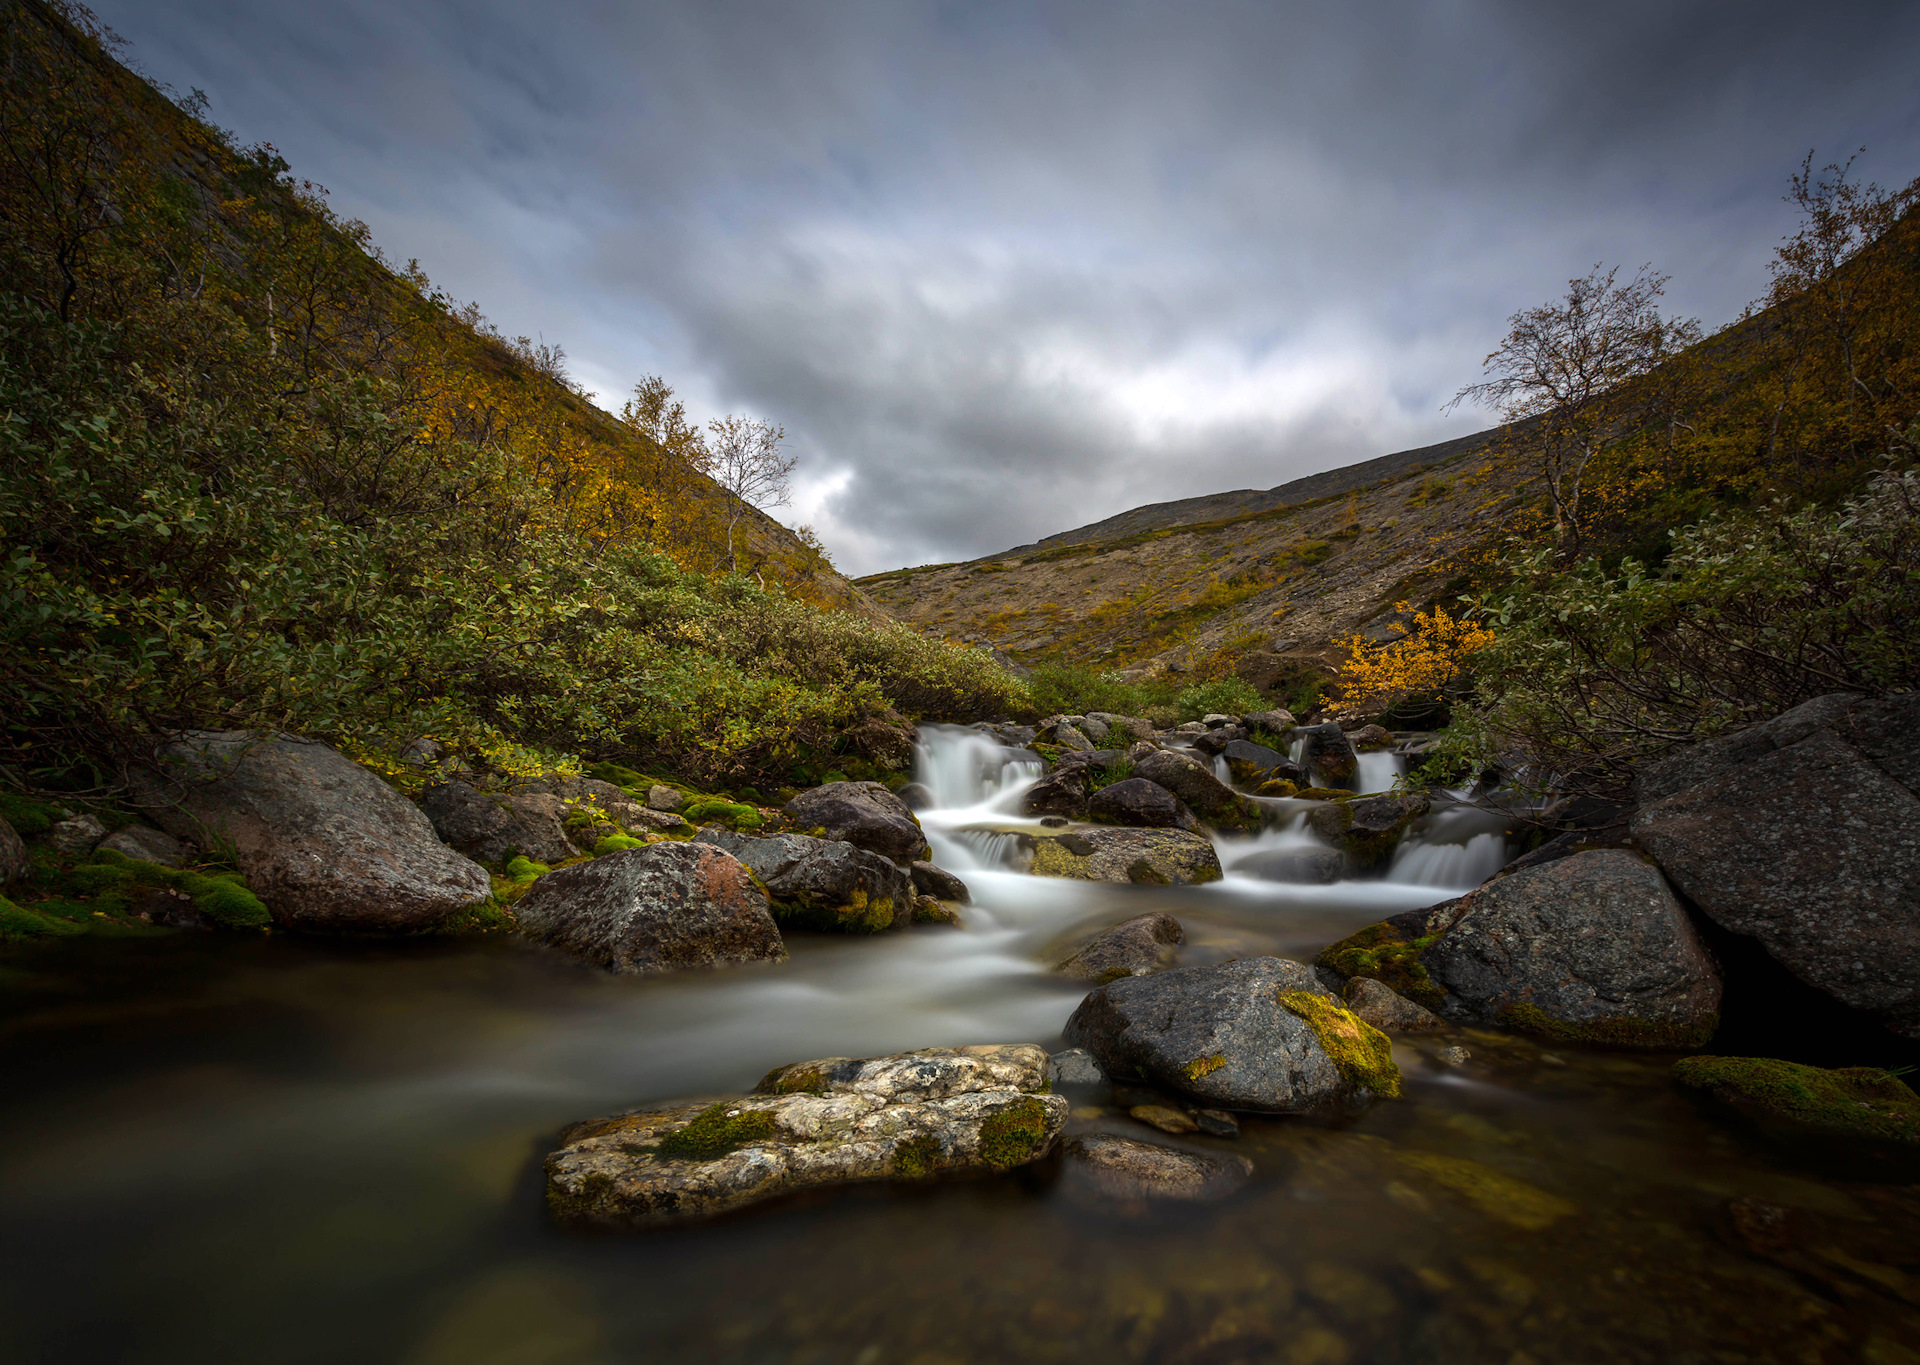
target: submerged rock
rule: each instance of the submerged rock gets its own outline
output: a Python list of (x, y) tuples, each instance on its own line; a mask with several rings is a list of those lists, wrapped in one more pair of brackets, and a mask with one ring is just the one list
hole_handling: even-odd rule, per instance
[(1173, 948), (1183, 941), (1184, 931), (1178, 920), (1164, 913), (1151, 913), (1128, 920), (1108, 930), (1058, 965), (1056, 969), (1061, 974), (1083, 980), (1106, 982), (1122, 977), (1146, 975), (1169, 966), (1173, 959)]
[(878, 782), (834, 782), (801, 793), (786, 804), (783, 812), (794, 825), (803, 828), (819, 827), (827, 839), (845, 841), (893, 859), (905, 861), (925, 858), (931, 853), (921, 827), (906, 803)]
[(873, 933), (904, 926), (913, 917), (915, 892), (911, 876), (888, 859), (843, 841), (830, 841), (799, 834), (747, 835), (710, 825), (695, 835), (695, 842), (723, 849), (751, 870), (765, 887), (775, 919), (785, 926), (832, 932)]
[(1040, 1047), (1025, 1044), (924, 1050), (865, 1060), (831, 1058), (777, 1068), (749, 1095), (652, 1107), (576, 1125), (545, 1164), (549, 1207), (564, 1221), (618, 1229), (713, 1215), (793, 1190), (873, 1180), (922, 1180), (948, 1174), (1004, 1172), (1044, 1156), (1053, 1146), (1069, 1112), (1066, 1098), (1047, 1093), (1048, 1056)]
[(1428, 1009), (1400, 995), (1380, 981), (1370, 978), (1355, 978), (1347, 983), (1344, 997), (1347, 1007), (1358, 1017), (1371, 1026), (1384, 1032), (1427, 1032), (1445, 1028), (1445, 1021)]
[(1192, 812), (1170, 791), (1147, 779), (1135, 777), (1116, 782), (1095, 792), (1085, 808), (1092, 820), (1127, 827), (1196, 830), (1197, 823)]
[(1391, 1096), (1399, 1093), (1399, 1076), (1387, 1038), (1342, 1008), (1306, 965), (1274, 957), (1258, 957), (1210, 966), (1181, 968), (1113, 981), (1086, 996), (1063, 1031), (1068, 1043), (1088, 1049), (1114, 1079), (1141, 1080), (1192, 1098), (1207, 1107), (1268, 1112), (1302, 1112), (1348, 1101), (1364, 1091)]
[(1817, 1129), (1903, 1143), (1920, 1143), (1920, 1097), (1898, 1078), (1879, 1068), (1863, 1067), (1830, 1070), (1768, 1058), (1697, 1056), (1676, 1062), (1672, 1074), (1676, 1082), (1743, 1111)]
[(1305, 821), (1313, 832), (1347, 854), (1357, 866), (1372, 867), (1388, 861), (1408, 826), (1430, 810), (1430, 799), (1423, 793), (1392, 793), (1323, 803), (1310, 810)]
[(1246, 1184), (1254, 1171), (1253, 1162), (1237, 1154), (1195, 1152), (1098, 1132), (1069, 1138), (1064, 1147), (1068, 1185), (1082, 1195), (1114, 1200), (1167, 1200), (1185, 1202), (1210, 1202), (1228, 1196)]
[(1197, 884), (1219, 880), (1222, 872), (1212, 843), (1199, 834), (1178, 830), (1145, 830), (1103, 828), (1031, 837), (1033, 875), (1108, 882), (1166, 885)]
[(162, 831), (148, 826), (128, 825), (109, 835), (97, 845), (96, 851), (117, 853), (129, 859), (177, 869), (185, 865), (191, 856), (185, 844)]
[(731, 855), (709, 844), (665, 842), (560, 868), (541, 876), (515, 907), (521, 931), (534, 940), (560, 948), (616, 973), (653, 973), (688, 968), (785, 959), (786, 952), (765, 895), (742, 864)]
[(1305, 846), (1270, 850), (1245, 856), (1232, 864), (1230, 870), (1237, 874), (1271, 882), (1310, 885), (1331, 884), (1350, 875), (1351, 869), (1347, 854), (1336, 848)]
[(423, 812), (374, 774), (325, 745), (284, 738), (260, 738), (237, 732), (189, 732), (161, 748), (158, 769), (129, 774), (135, 797), (162, 830), (195, 845), (214, 839), (231, 849), (248, 884), (283, 927), (327, 931), (411, 932), (436, 928), (450, 916), (485, 901), (492, 889), (487, 871), (442, 843)]

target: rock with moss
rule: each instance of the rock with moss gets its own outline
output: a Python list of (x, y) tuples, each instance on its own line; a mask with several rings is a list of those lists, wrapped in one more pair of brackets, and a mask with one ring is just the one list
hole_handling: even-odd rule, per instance
[(1826, 1069), (1775, 1059), (1747, 1057), (1698, 1056), (1682, 1059), (1672, 1068), (1674, 1081), (1751, 1115), (1830, 1132), (1907, 1144), (1920, 1144), (1920, 1098), (1901, 1079), (1877, 1067)]
[(1306, 817), (1307, 827), (1330, 845), (1344, 852), (1354, 865), (1363, 869), (1386, 864), (1409, 826), (1430, 810), (1430, 799), (1423, 793), (1388, 793), (1326, 802), (1313, 808)]
[(146, 862), (169, 868), (180, 868), (190, 860), (190, 852), (185, 844), (162, 831), (145, 825), (133, 824), (122, 828), (104, 838), (96, 847), (96, 853), (114, 853), (131, 860)]
[(555, 869), (539, 877), (514, 907), (521, 932), (535, 941), (569, 952), (614, 973), (647, 973), (785, 959), (786, 952), (765, 893), (737, 858), (709, 844), (668, 841)]
[(1139, 916), (1108, 929), (1055, 967), (1056, 972), (1077, 979), (1103, 983), (1127, 976), (1144, 976), (1171, 966), (1175, 948), (1184, 940), (1184, 929), (1172, 915), (1157, 912)]
[(1027, 836), (1031, 851), (1030, 870), (1034, 875), (1082, 880), (1151, 885), (1186, 885), (1217, 881), (1222, 876), (1218, 856), (1210, 840), (1190, 831), (1099, 828), (1054, 835)]
[(1232, 825), (1244, 823), (1246, 801), (1217, 777), (1209, 764), (1185, 751), (1168, 749), (1154, 752), (1136, 763), (1132, 777), (1153, 782), (1171, 792), (1202, 818), (1217, 824), (1223, 820)]
[(1069, 1195), (1081, 1203), (1103, 1206), (1141, 1201), (1212, 1202), (1227, 1197), (1245, 1185), (1254, 1172), (1253, 1162), (1235, 1153), (1192, 1151), (1105, 1133), (1092, 1133), (1074, 1136), (1064, 1144), (1064, 1178)]
[(915, 893), (963, 905), (971, 902), (970, 891), (961, 878), (929, 861), (917, 860), (910, 865), (909, 871)]
[(1227, 762), (1230, 774), (1236, 782), (1251, 786), (1267, 780), (1289, 780), (1305, 786), (1309, 780), (1305, 771), (1276, 750), (1250, 740), (1236, 740), (1224, 746), (1220, 756)]
[(905, 926), (914, 917), (915, 893), (910, 874), (882, 856), (847, 843), (794, 834), (756, 836), (710, 826), (695, 835), (696, 842), (723, 849), (749, 867), (766, 889), (775, 919), (784, 926), (821, 931), (867, 934)]
[(1136, 828), (1164, 828), (1197, 830), (1198, 823), (1190, 809), (1168, 790), (1147, 779), (1132, 777), (1108, 785), (1095, 792), (1087, 805), (1087, 813), (1091, 819), (1103, 823)]
[(1386, 1039), (1347, 1011), (1306, 965), (1277, 957), (1256, 957), (1216, 965), (1173, 969), (1149, 976), (1123, 978), (1098, 988), (1084, 999), (1063, 1030), (1067, 1043), (1087, 1049), (1115, 1081), (1143, 1081), (1218, 1109), (1294, 1113), (1337, 1107), (1364, 1096), (1398, 1094), (1399, 1078)]
[(1463, 900), (1459, 898), (1406, 912), (1362, 929), (1326, 947), (1315, 959), (1315, 965), (1345, 981), (1355, 978), (1378, 979), (1399, 994), (1431, 1010), (1439, 1009), (1446, 992), (1435, 982), (1422, 961), (1422, 954), (1464, 914)]
[(1347, 982), (1343, 997), (1348, 1008), (1366, 1023), (1383, 1032), (1430, 1032), (1446, 1028), (1445, 1021), (1428, 1009), (1402, 996), (1378, 979), (1359, 977)]
[(1444, 996), (1437, 1012), (1458, 1021), (1503, 1025), (1560, 1041), (1660, 1048), (1688, 1048), (1703, 1045), (1716, 1029), (1723, 986), (1715, 961), (1659, 871), (1636, 855), (1622, 850), (1600, 850), (1579, 854), (1490, 882), (1462, 899), (1459, 918), (1420, 955), (1420, 962)]
[(492, 887), (486, 870), (443, 843), (421, 810), (376, 775), (326, 745), (284, 737), (260, 738), (244, 732), (193, 732), (162, 746), (155, 765), (129, 774), (131, 792), (157, 826), (203, 851), (230, 856), (280, 926), (311, 931), (396, 933), (428, 931), (488, 900)]
[(11, 823), (0, 815), (0, 885), (6, 885), (24, 879), (30, 871), (30, 862), (24, 841)]
[(539, 862), (559, 862), (575, 855), (576, 849), (563, 828), (564, 801), (550, 793), (488, 794), (461, 779), (427, 786), (419, 795), (418, 802), (440, 840), (463, 855), (481, 862), (500, 865), (518, 854)]
[(1337, 723), (1326, 722), (1318, 725), (1297, 728), (1293, 734), (1303, 742), (1299, 765), (1310, 774), (1316, 784), (1322, 787), (1351, 790), (1359, 768), (1358, 755), (1353, 745)]
[(640, 1227), (709, 1216), (793, 1191), (877, 1180), (923, 1181), (945, 1176), (1001, 1173), (1051, 1152), (1068, 1114), (1066, 1098), (1048, 1093), (1048, 1056), (1040, 1047), (1023, 1044), (924, 1050), (871, 1059), (828, 1058), (776, 1068), (751, 1094), (648, 1107), (575, 1125), (545, 1163), (549, 1207), (562, 1221), (614, 1229)]
[(819, 829), (826, 838), (848, 842), (896, 861), (908, 862), (930, 856), (930, 847), (912, 810), (882, 783), (839, 781), (800, 793), (785, 805), (783, 813), (794, 828)]
[(1020, 813), (1033, 816), (1061, 816), (1070, 820), (1087, 817), (1092, 786), (1091, 774), (1085, 765), (1061, 765), (1037, 781), (1021, 795)]

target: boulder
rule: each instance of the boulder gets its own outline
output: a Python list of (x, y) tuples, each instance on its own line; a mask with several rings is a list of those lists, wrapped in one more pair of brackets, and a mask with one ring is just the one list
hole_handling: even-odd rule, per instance
[(1067, 718), (1056, 718), (1040, 727), (1036, 742), (1049, 744), (1064, 750), (1092, 751), (1096, 746), (1089, 737)]
[(1372, 867), (1388, 861), (1408, 826), (1430, 810), (1430, 799), (1423, 793), (1393, 793), (1323, 803), (1311, 809), (1305, 821), (1312, 832), (1347, 854), (1357, 867)]
[(1210, 713), (1202, 716), (1201, 723), (1209, 730), (1238, 725), (1241, 721), (1238, 716), (1221, 713)]
[(930, 896), (936, 899), (964, 904), (970, 903), (970, 892), (965, 883), (955, 874), (928, 861), (921, 860), (911, 863), (910, 874), (914, 889), (918, 894)]
[(1144, 758), (1135, 765), (1132, 776), (1153, 782), (1170, 791), (1200, 816), (1207, 818), (1240, 811), (1242, 798), (1216, 776), (1209, 765), (1189, 753), (1178, 750), (1161, 750)]
[(1358, 755), (1352, 744), (1336, 722), (1325, 722), (1317, 725), (1298, 728), (1295, 733), (1304, 743), (1299, 763), (1314, 779), (1315, 784), (1323, 787), (1351, 789), (1358, 770)]
[(10, 884), (26, 877), (32, 868), (24, 842), (12, 824), (0, 816), (0, 885)]
[(686, 799), (680, 791), (664, 784), (651, 784), (648, 789), (645, 800), (646, 806), (652, 810), (671, 814), (678, 813), (686, 803)]
[(782, 926), (833, 932), (874, 933), (906, 925), (913, 917), (915, 891), (911, 875), (888, 859), (843, 841), (831, 841), (798, 834), (748, 835), (709, 825), (695, 835), (695, 842), (722, 849), (750, 869), (766, 889), (774, 917)]
[(1347, 855), (1339, 849), (1307, 846), (1264, 851), (1246, 856), (1233, 863), (1228, 870), (1235, 874), (1271, 882), (1308, 885), (1328, 885), (1348, 877), (1351, 870)]
[(1071, 718), (1073, 724), (1090, 740), (1097, 745), (1104, 744), (1108, 739), (1110, 728), (1104, 721), (1095, 716)]
[(1069, 977), (1102, 983), (1128, 976), (1143, 976), (1167, 968), (1173, 961), (1173, 949), (1183, 941), (1184, 931), (1178, 920), (1164, 913), (1150, 913), (1126, 921), (1106, 931), (1057, 966), (1055, 970)]
[(827, 839), (842, 840), (902, 862), (926, 857), (931, 853), (919, 824), (909, 807), (881, 783), (834, 782), (801, 793), (788, 802), (783, 812), (791, 823), (801, 828), (819, 827)]
[(1067, 1043), (1090, 1051), (1107, 1074), (1117, 1079), (1139, 1079), (1189, 1097), (1206, 1107), (1267, 1112), (1303, 1112), (1343, 1103), (1367, 1092), (1391, 1096), (1399, 1093), (1399, 1077), (1387, 1038), (1346, 1011), (1306, 965), (1274, 957), (1258, 957), (1209, 966), (1178, 968), (1143, 977), (1126, 977), (1097, 988), (1082, 1001), (1063, 1030)]
[(134, 861), (146, 862), (174, 869), (183, 867), (190, 860), (190, 851), (182, 842), (158, 829), (137, 824), (124, 827), (103, 839), (96, 847), (96, 851), (111, 851)]
[(1422, 953), (1464, 915), (1465, 898), (1456, 898), (1427, 907), (1402, 913), (1362, 929), (1322, 950), (1315, 960), (1316, 970), (1330, 974), (1343, 985), (1354, 978), (1379, 979), (1398, 993), (1432, 1010), (1441, 1007), (1446, 993), (1434, 982), (1422, 961)]
[(1221, 727), (1195, 736), (1191, 746), (1194, 751), (1210, 758), (1219, 756), (1231, 743), (1247, 741), (1248, 731), (1236, 725)]
[(1236, 739), (1223, 746), (1219, 755), (1225, 759), (1230, 773), (1236, 781), (1246, 783), (1273, 777), (1299, 781), (1304, 777), (1303, 771), (1291, 763), (1286, 756), (1270, 748), (1247, 739)]
[(230, 849), (248, 883), (282, 927), (328, 931), (408, 932), (431, 929), (489, 897), (492, 885), (486, 870), (441, 842), (424, 813), (374, 774), (325, 745), (285, 737), (257, 738), (245, 732), (191, 732), (161, 747), (158, 767), (129, 774), (131, 792), (161, 829), (203, 849)]
[(1107, 727), (1109, 741), (1124, 738), (1135, 740), (1147, 740), (1152, 738), (1154, 731), (1152, 724), (1145, 719), (1104, 712), (1090, 712), (1087, 716), (1088, 721), (1098, 721)]
[(1445, 1021), (1428, 1009), (1399, 995), (1382, 982), (1371, 978), (1354, 978), (1347, 983), (1344, 995), (1346, 1005), (1357, 1017), (1382, 1032), (1424, 1032), (1444, 1029)]
[(1156, 783), (1142, 778), (1129, 778), (1106, 786), (1093, 794), (1087, 805), (1087, 813), (1094, 821), (1130, 827), (1193, 830), (1198, 826), (1192, 812), (1174, 795)]
[(1069, 1190), (1083, 1202), (1159, 1200), (1185, 1202), (1211, 1202), (1225, 1197), (1245, 1185), (1254, 1171), (1253, 1162), (1237, 1154), (1189, 1151), (1104, 1133), (1091, 1133), (1072, 1137), (1064, 1144), (1065, 1174)]
[(55, 851), (64, 858), (76, 860), (87, 857), (106, 835), (105, 827), (97, 818), (89, 814), (81, 814), (54, 823), (48, 833), (48, 839)]
[(1052, 1054), (1049, 1059), (1049, 1080), (1054, 1085), (1104, 1085), (1108, 1078), (1090, 1053), (1083, 1049), (1073, 1048)]
[(1920, 1143), (1920, 1098), (1901, 1079), (1878, 1067), (1861, 1067), (1830, 1070), (1769, 1058), (1698, 1056), (1683, 1059), (1674, 1065), (1672, 1078), (1683, 1086), (1704, 1092), (1722, 1103), (1756, 1117), (1770, 1118), (1806, 1128), (1907, 1144)]
[(1283, 709), (1250, 713), (1243, 717), (1242, 722), (1249, 730), (1261, 730), (1277, 737), (1282, 736), (1296, 724), (1295, 718), (1290, 711)]
[(1457, 1021), (1500, 1024), (1564, 1041), (1664, 1048), (1698, 1047), (1713, 1035), (1723, 988), (1714, 960), (1658, 870), (1628, 851), (1599, 849), (1492, 881), (1461, 899), (1459, 919), (1420, 955), (1420, 961), (1444, 997), (1438, 1012)]
[(917, 782), (911, 782), (899, 788), (895, 793), (912, 811), (917, 812), (934, 808), (937, 801), (932, 790), (925, 785)]
[(1817, 732), (1843, 722), (1864, 700), (1857, 694), (1839, 693), (1817, 697), (1767, 721), (1678, 750), (1666, 758), (1643, 767), (1635, 775), (1633, 790), (1635, 800), (1644, 806), (1697, 785), (1771, 752), (1800, 743)]
[(539, 863), (556, 863), (577, 855), (578, 851), (567, 837), (561, 822), (565, 803), (551, 794), (496, 796), (486, 794), (464, 781), (449, 781), (426, 788), (419, 796), (419, 806), (442, 842), (469, 858), (499, 865), (519, 853)]
[(1180, 830), (1148, 830), (1100, 828), (1055, 835), (1030, 836), (1033, 857), (1030, 871), (1035, 875), (1094, 881), (1165, 885), (1199, 884), (1221, 879), (1219, 860), (1211, 842), (1199, 834)]
[(615, 973), (654, 973), (686, 968), (781, 960), (787, 955), (764, 893), (739, 861), (719, 848), (697, 842), (663, 842), (556, 869), (540, 877), (514, 908), (522, 931), (532, 939), (572, 953)]
[(777, 1068), (749, 1095), (648, 1107), (575, 1125), (545, 1164), (549, 1208), (564, 1222), (620, 1229), (709, 1216), (792, 1191), (876, 1180), (922, 1181), (946, 1175), (1005, 1172), (1049, 1153), (1068, 1115), (1066, 1098), (1048, 1093), (1048, 1055), (1036, 1045), (1005, 1045), (925, 1050), (866, 1060), (831, 1058)]
[(1920, 798), (1830, 729), (1717, 771), (1698, 783), (1640, 807), (1630, 823), (1633, 838), (1650, 853), (1677, 888), (1718, 925), (1756, 939), (1795, 976), (1853, 1007), (1867, 1011), (1904, 1036), (1920, 1038)]
[(1369, 724), (1348, 733), (1348, 741), (1360, 752), (1374, 752), (1391, 748), (1394, 743), (1393, 734), (1378, 724)]
[(1088, 811), (1091, 780), (1085, 767), (1063, 765), (1043, 777), (1027, 790), (1022, 799), (1022, 811), (1029, 815), (1054, 815), (1074, 819), (1084, 818)]
[(1161, 751), (1162, 746), (1153, 740), (1139, 740), (1129, 746), (1123, 756), (1127, 763), (1137, 766), (1137, 764), (1153, 754)]

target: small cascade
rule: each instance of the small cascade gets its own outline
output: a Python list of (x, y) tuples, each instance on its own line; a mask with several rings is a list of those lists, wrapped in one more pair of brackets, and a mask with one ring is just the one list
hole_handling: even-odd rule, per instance
[(1042, 774), (1043, 764), (1030, 754), (1006, 748), (990, 736), (966, 727), (928, 725), (921, 728), (921, 740), (916, 746), (916, 780), (932, 792), (935, 810), (951, 810), (1000, 805), (1004, 799), (1028, 786)]
[(1414, 885), (1464, 890), (1476, 887), (1499, 870), (1508, 860), (1507, 840), (1501, 832), (1489, 831), (1473, 835), (1463, 843), (1426, 843), (1411, 835), (1397, 850), (1387, 874), (1387, 880)]
[(1017, 833), (973, 828), (942, 829), (935, 826), (927, 830), (936, 863), (956, 872), (1005, 870), (1014, 866), (1020, 852), (1020, 837)]
[(1231, 786), (1232, 782), (1229, 766), (1223, 755), (1213, 758), (1213, 770), (1219, 781), (1226, 785)]
[(1358, 770), (1355, 776), (1356, 790), (1363, 795), (1390, 791), (1405, 771), (1405, 760), (1399, 755), (1385, 751), (1358, 754)]

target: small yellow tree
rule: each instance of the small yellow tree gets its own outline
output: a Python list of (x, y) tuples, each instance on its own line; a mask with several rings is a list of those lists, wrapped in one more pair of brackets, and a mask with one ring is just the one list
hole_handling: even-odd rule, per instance
[[(1472, 655), (1494, 642), (1493, 631), (1465, 617), (1455, 617), (1437, 604), (1430, 612), (1415, 612), (1414, 627), (1396, 626), (1404, 637), (1376, 645), (1357, 635), (1336, 642), (1351, 652), (1338, 674), (1343, 693), (1342, 710), (1354, 713), (1382, 711), (1411, 696), (1442, 695), (1458, 684)], [(1400, 611), (1410, 610), (1409, 603), (1398, 603)]]

